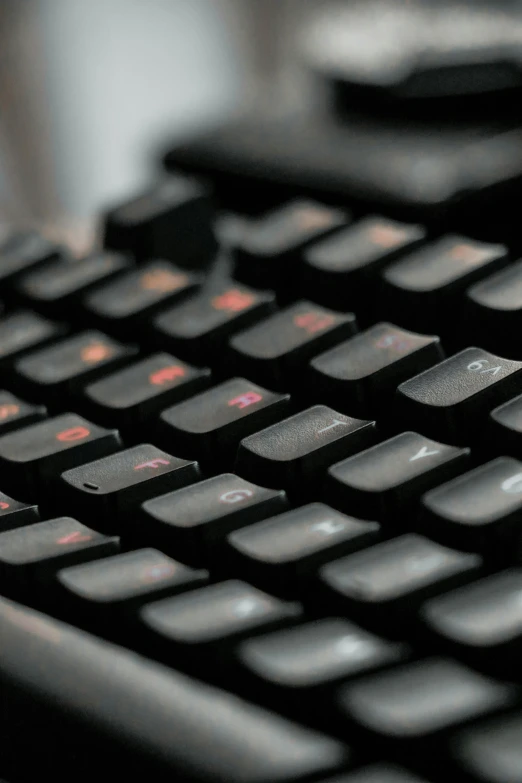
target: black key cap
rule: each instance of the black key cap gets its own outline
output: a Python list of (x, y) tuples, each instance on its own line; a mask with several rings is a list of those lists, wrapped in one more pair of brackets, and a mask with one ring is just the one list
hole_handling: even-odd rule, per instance
[(199, 391), (210, 383), (210, 373), (208, 369), (195, 368), (166, 353), (157, 353), (94, 383), (86, 387), (82, 404), (89, 415), (96, 420), (123, 429), (128, 437), (138, 437), (144, 423), (161, 410)]
[(327, 618), (293, 628), (274, 632), (241, 643), (238, 652), (239, 662), (253, 679), (258, 680), (261, 695), (268, 689), (277, 691), (285, 700), (311, 698), (320, 690), (338, 681), (400, 661), (407, 651), (402, 646), (377, 637), (345, 620)]
[(15, 500), (1, 492), (0, 493), (0, 531), (4, 531), (9, 530), (39, 521), (39, 512), (36, 505), (31, 505)]
[(129, 272), (118, 279), (102, 287), (87, 295), (83, 302), (89, 316), (95, 319), (100, 326), (108, 331), (113, 331), (127, 337), (129, 328), (139, 330), (144, 329), (144, 322), (161, 307), (186, 296), (199, 285), (200, 279), (198, 275), (185, 271), (166, 261), (151, 261), (138, 270)]
[(129, 361), (137, 351), (134, 347), (127, 346), (113, 340), (100, 332), (88, 331), (68, 338), (52, 346), (34, 352), (18, 360), (15, 364), (16, 377), (14, 382), (21, 393), (43, 400), (48, 404), (54, 407), (66, 402), (65, 398), (81, 386), (112, 369), (116, 369)]
[(522, 460), (522, 395), (503, 404), (491, 412), (481, 444), (483, 451), (498, 454), (509, 455)]
[(39, 421), (45, 418), (46, 414), (46, 409), (42, 406), (32, 405), (19, 399), (7, 391), (0, 391), (0, 436), (17, 429)]
[(166, 446), (175, 444), (176, 453), (216, 466), (221, 470), (225, 467), (232, 466), (239, 442), (245, 437), (281, 419), (288, 414), (290, 396), (268, 391), (242, 378), (234, 378), (201, 393), (164, 411), (159, 419), (158, 440)]
[(322, 480), (326, 468), (336, 461), (374, 443), (376, 439), (375, 422), (359, 420), (341, 414), (325, 406), (317, 405), (246, 438), (240, 443), (236, 463), (236, 471), (248, 478), (258, 481), (266, 486), (281, 487), (303, 492)]
[[(229, 580), (198, 589), (183, 595), (164, 599), (147, 605), (140, 610), (142, 621), (154, 639), (154, 647), (162, 658), (162, 650), (170, 657), (173, 651), (186, 654), (190, 663), (201, 662), (200, 655), (211, 650), (215, 656), (220, 652), (219, 648), (225, 648), (243, 637), (295, 622), (301, 615), (300, 604), (283, 602), (241, 581)], [(212, 662), (216, 663), (216, 658), (212, 657)]]
[(376, 545), (365, 550), (332, 562), (322, 567), (320, 574), (323, 585), (336, 603), (350, 612), (350, 617), (357, 617), (363, 624), (375, 622), (381, 632), (385, 630), (393, 636), (402, 631), (405, 624), (411, 623), (412, 616), (423, 601), (432, 596), (470, 581), (480, 574), (482, 559), (477, 555), (451, 550), (417, 535), (409, 534)]
[(42, 346), (62, 336), (65, 330), (61, 325), (50, 321), (34, 313), (27, 311), (18, 311), (0, 319), (0, 362), (6, 362), (38, 346)]
[(27, 271), (44, 265), (51, 261), (56, 260), (64, 256), (64, 250), (35, 232), (27, 232), (16, 235), (9, 239), (0, 248), (0, 283), (2, 287), (12, 282), (20, 275)]
[(474, 783), (522, 783), (522, 712), (512, 714), (485, 721), (462, 731), (452, 738), (451, 745), (452, 755), (457, 765), (456, 775), (464, 774), (467, 782)]
[(49, 585), (56, 573), (61, 568), (90, 560), (117, 552), (119, 547), (118, 539), (104, 536), (68, 517), (60, 517), (0, 533), (0, 583), (3, 594), (21, 597), (35, 604), (38, 600), (39, 586)]
[[(508, 264), (509, 256), (506, 246), (483, 243), (452, 235), (443, 237), (408, 255), (405, 259), (395, 262), (384, 271), (381, 295), (381, 304), (391, 321), (422, 331), (440, 331), (441, 327), (451, 336), (455, 321), (460, 314), (465, 290), (470, 284)], [(443, 311), (444, 318), (439, 317)]]
[(492, 671), (503, 677), (512, 676), (516, 679), (520, 679), (520, 656), (522, 652), (522, 570), (511, 569), (494, 575), (429, 601), (422, 609), (421, 617), (427, 628), (455, 654), (467, 660), (473, 665)]
[(518, 336), (522, 322), (522, 261), (519, 261), (477, 283), (468, 289), (462, 321), (462, 327), (468, 335), (473, 335), (473, 339), (490, 351), (498, 351), (503, 355), (515, 358), (521, 356)]
[(302, 590), (304, 581), (314, 575), (319, 565), (335, 557), (356, 551), (376, 542), (379, 538), (380, 528), (376, 523), (357, 520), (319, 503), (312, 503), (235, 532), (228, 537), (228, 545), (235, 569), (251, 581), (279, 594), (296, 594)]
[(232, 372), (255, 380), (272, 388), (283, 390), (289, 387), (302, 390), (303, 386), (299, 372), (312, 357), (356, 333), (356, 322), (353, 314), (343, 314), (328, 310), (308, 302), (299, 302), (275, 314), (233, 337), (230, 342), (229, 357)]
[(327, 783), (429, 783), (423, 777), (422, 779), (412, 772), (394, 764), (387, 763), (385, 764), (376, 764), (359, 769), (351, 773), (348, 773), (329, 779)]
[(66, 413), (54, 418), (48, 419), (0, 437), (0, 471), (2, 478), (2, 485), (17, 497), (31, 499), (51, 491), (48, 485), (51, 479), (55, 479), (65, 470), (85, 462), (114, 452), (121, 448), (121, 443), (118, 433), (98, 426), (73, 413)]
[(470, 453), (469, 449), (450, 446), (430, 440), (414, 432), (406, 432), (398, 435), (382, 443), (378, 444), (331, 467), (328, 472), (325, 496), (333, 505), (363, 518), (381, 520), (404, 527), (404, 520), (415, 508), (422, 494), (437, 485), (454, 477), (466, 469)]
[(391, 324), (380, 323), (312, 359), (307, 378), (308, 386), (307, 391), (313, 399), (322, 401), (349, 414), (363, 417), (374, 416), (385, 410), (399, 384), (442, 360), (444, 356), (438, 337), (421, 335), (405, 331)]
[(206, 362), (217, 362), (216, 350), (221, 349), (228, 338), (234, 333), (249, 326), (272, 312), (275, 308), (275, 296), (269, 292), (256, 291), (228, 280), (217, 285), (208, 286), (197, 295), (157, 316), (154, 322), (154, 338), (177, 355), (189, 357), (191, 361)]
[(52, 315), (64, 313), (71, 316), (77, 316), (76, 306), (84, 294), (93, 287), (110, 280), (130, 267), (130, 263), (124, 256), (110, 253), (104, 253), (77, 260), (60, 260), (47, 264), (45, 268), (25, 275), (17, 284), (17, 293), (38, 310)]
[(303, 250), (315, 240), (328, 235), (334, 230), (346, 224), (347, 218), (346, 213), (311, 201), (294, 201), (272, 211), (255, 221), (251, 222), (236, 245), (234, 274), (237, 279), (260, 288), (277, 288), (285, 287), (292, 283), (292, 277), (295, 273)]
[(423, 511), (418, 523), (420, 530), (430, 537), (457, 548), (482, 552), (489, 559), (511, 562), (518, 557), (522, 530), (520, 522), (522, 505), (522, 463), (507, 457), (501, 457), (477, 468), (427, 493), (423, 499)]
[(515, 395), (520, 387), (522, 363), (500, 358), (481, 349), (473, 347), (466, 349), (399, 386), (395, 400), (395, 416), (407, 428), (418, 430), (429, 437), (460, 445), (468, 445), (479, 437), (487, 415), (495, 406)]
[(139, 259), (161, 257), (172, 259), (182, 266), (194, 267), (204, 266), (211, 261), (216, 248), (216, 242), (212, 228), (213, 212), (208, 191), (195, 181), (183, 177), (171, 176), (152, 189), (115, 208), (106, 215), (104, 246), (117, 250), (129, 251)]
[[(2, 693), (2, 757), (21, 775), (29, 767), (28, 780), (34, 773), (34, 753), (27, 754), (27, 735), (20, 736), (20, 714), (15, 705), (23, 693), (28, 696), (32, 708), (23, 710), (23, 724), (33, 737), (32, 747), (44, 758), (53, 758), (53, 776), (66, 782), (78, 760), (78, 737), (94, 727), (103, 739), (103, 763), (128, 775), (129, 779), (153, 777), (160, 782), (188, 778), (199, 781), (215, 778), (235, 783), (298, 783), (303, 780), (318, 779), (344, 768), (351, 754), (344, 744), (293, 723), (218, 689), (193, 680), (177, 672), (19, 605), (0, 599), (0, 637), (2, 641), (0, 680), (10, 685)], [(101, 755), (91, 753), (88, 743), (82, 756), (82, 771), (94, 780), (99, 774)]]
[(118, 623), (144, 603), (195, 588), (206, 582), (209, 576), (206, 571), (196, 571), (178, 563), (157, 550), (150, 548), (115, 555), (92, 562), (62, 569), (57, 576), (58, 584), (62, 590), (60, 599), (67, 603), (68, 615), (79, 625), (85, 624), (94, 625), (106, 636), (113, 636), (116, 629), (110, 628), (113, 622)]
[(301, 285), (304, 296), (328, 306), (342, 310), (359, 304), (357, 297), (368, 293), (368, 285), (382, 268), (402, 253), (409, 251), (425, 240), (426, 232), (421, 226), (404, 224), (378, 216), (372, 216), (364, 219), (336, 233), (331, 237), (314, 244), (305, 251), (301, 274)]
[(140, 545), (152, 545), (182, 560), (197, 564), (207, 562), (216, 552), (216, 543), (223, 540), (229, 532), (282, 511), (288, 506), (284, 492), (264, 488), (243, 480), (231, 474), (222, 474), (199, 483), (152, 499), (143, 504), (133, 524), (132, 539)]
[(129, 516), (144, 500), (194, 482), (199, 478), (199, 470), (196, 463), (178, 459), (149, 444), (141, 444), (125, 450), (67, 471), (62, 476), (60, 502), (78, 517), (87, 520), (98, 529), (112, 531), (117, 530), (129, 522)]
[(439, 755), (432, 743), (443, 736), (450, 729), (505, 707), (514, 701), (514, 688), (487, 678), (450, 660), (439, 658), (431, 658), (416, 663), (406, 664), (392, 671), (371, 675), (358, 682), (345, 686), (341, 691), (339, 704), (349, 719), (357, 724), (375, 740), (380, 740), (385, 747), (389, 743), (395, 754), (403, 755), (408, 762), (435, 768)]

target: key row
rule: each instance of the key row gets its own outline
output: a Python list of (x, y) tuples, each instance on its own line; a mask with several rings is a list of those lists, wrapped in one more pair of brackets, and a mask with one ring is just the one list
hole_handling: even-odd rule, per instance
[[(281, 601), (238, 580), (229, 580), (204, 587), (208, 573), (187, 568), (151, 549), (113, 555), (116, 543), (65, 517), (27, 528), (26, 537), (42, 527), (35, 539), (47, 558), (37, 566), (29, 560), (18, 531), (3, 535), (3, 579), (9, 571), (4, 562), (9, 559), (19, 581), (35, 580), (32, 584), (46, 585), (66, 559), (68, 566), (57, 573), (62, 616), (74, 617), (75, 623), (114, 639), (119, 637), (120, 623), (132, 637), (140, 636), (139, 650), (153, 648), (155, 657), (169, 661), (175, 653), (177, 665), (198, 672), (213, 660), (212, 680), (233, 670), (237, 688), (245, 686), (252, 697), (264, 703), (281, 705), (284, 712), (298, 711), (305, 723), (325, 725), (332, 731), (368, 743), (385, 755), (394, 741), (394, 756), (423, 771), (426, 748), (439, 748), (441, 769), (452, 761), (452, 751), (481, 731), (480, 723), (463, 733), (461, 727), (518, 705), (521, 695), (513, 685), (491, 679), (450, 659), (433, 657), (408, 663), (409, 651), (403, 644), (387, 641), (343, 619), (331, 618), (304, 624), (299, 605)], [(468, 602), (473, 618), (483, 609), (470, 593), (487, 586), (479, 583), (460, 592), (470, 592)], [(50, 546), (51, 540), (68, 555), (56, 555)], [(500, 732), (507, 718), (501, 716), (494, 725)], [(452, 602), (452, 592), (437, 601)], [(503, 620), (496, 620), (497, 635)], [(516, 721), (516, 713), (507, 721)]]

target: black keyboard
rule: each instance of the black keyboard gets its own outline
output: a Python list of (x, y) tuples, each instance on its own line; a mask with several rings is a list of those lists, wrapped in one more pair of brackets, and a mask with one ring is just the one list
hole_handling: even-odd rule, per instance
[(81, 260), (35, 234), (14, 235), (0, 250), (0, 491), (0, 771), (14, 781), (44, 769), (57, 781), (118, 775), (119, 779), (243, 783), (443, 783), (519, 783), (522, 779), (522, 347), (522, 266), (511, 246), (399, 220), (374, 212), (352, 216), (349, 204), (294, 198), (255, 215), (220, 213), (208, 183), (173, 174), (150, 191), (115, 208), (105, 218), (105, 248)]

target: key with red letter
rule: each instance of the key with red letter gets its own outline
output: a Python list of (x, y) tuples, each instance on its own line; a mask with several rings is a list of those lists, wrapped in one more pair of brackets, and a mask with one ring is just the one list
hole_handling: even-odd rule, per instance
[(252, 327), (231, 338), (228, 358), (232, 371), (252, 379), (273, 389), (298, 389), (302, 392), (303, 382), (301, 372), (311, 358), (355, 334), (356, 330), (356, 322), (354, 314), (336, 312), (306, 301), (301, 301), (269, 317)]
[(102, 531), (119, 532), (123, 522), (127, 523), (129, 515), (144, 501), (156, 495), (191, 484), (199, 478), (199, 469), (197, 463), (179, 459), (149, 444), (142, 444), (66, 471), (61, 477), (62, 503), (69, 513)]
[(155, 414), (169, 406), (179, 402), (206, 387), (210, 381), (210, 371), (206, 369), (196, 368), (179, 360), (167, 353), (157, 353), (88, 386), (84, 393), (84, 407), (87, 415), (103, 424), (115, 426), (124, 431), (127, 440), (135, 442), (140, 439), (140, 434), (144, 424)]
[(240, 440), (254, 432), (282, 419), (288, 412), (289, 396), (271, 392), (242, 378), (234, 378), (174, 406), (163, 412), (158, 425), (158, 436), (165, 445), (176, 443), (177, 452), (184, 457), (197, 459), (221, 470), (226, 466), (231, 466)]
[(122, 446), (117, 432), (100, 427), (73, 413), (67, 413), (60, 416), (40, 422), (0, 437), (0, 470), (3, 486), (17, 497), (30, 500), (49, 491), (49, 481), (56, 478), (65, 470), (87, 461), (112, 453)]
[(16, 528), (39, 521), (39, 514), (37, 506), (24, 503), (14, 499), (0, 492), (0, 531), (4, 531)]
[(118, 552), (119, 546), (118, 539), (104, 536), (68, 517), (63, 517), (25, 526), (18, 529), (0, 533), (0, 588), (3, 594), (22, 599), (26, 599), (33, 603), (40, 598), (39, 593), (35, 588), (48, 585), (59, 569)]
[(206, 286), (201, 292), (182, 303), (157, 316), (154, 323), (155, 337), (159, 342), (177, 355), (186, 356), (188, 360), (198, 363), (210, 363), (217, 358), (215, 351), (224, 345), (228, 337), (234, 333), (251, 325), (261, 318), (270, 314), (275, 308), (275, 294), (265, 291), (256, 291), (229, 280), (225, 280), (210, 286)]

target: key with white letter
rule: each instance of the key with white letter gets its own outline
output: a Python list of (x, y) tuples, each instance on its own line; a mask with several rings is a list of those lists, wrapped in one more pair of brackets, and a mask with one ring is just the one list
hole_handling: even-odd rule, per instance
[(522, 463), (512, 458), (500, 457), (465, 474), (427, 493), (423, 501), (424, 512), (419, 524), (421, 529), (429, 536), (459, 548), (482, 552), (485, 557), (495, 562), (506, 563), (519, 561), (522, 536)]
[(405, 432), (355, 455), (335, 465), (329, 470), (325, 495), (327, 501), (347, 512), (365, 519), (379, 519), (390, 523), (403, 521), (405, 513), (414, 509), (424, 492), (466, 470), (471, 450), (439, 443), (414, 432)]
[(301, 496), (306, 495), (311, 487), (320, 483), (324, 475), (324, 470), (334, 462), (374, 443), (376, 439), (375, 422), (354, 419), (325, 406), (317, 405), (246, 438), (241, 443), (237, 454), (236, 471), (242, 476), (259, 482), (266, 486), (281, 487)]

